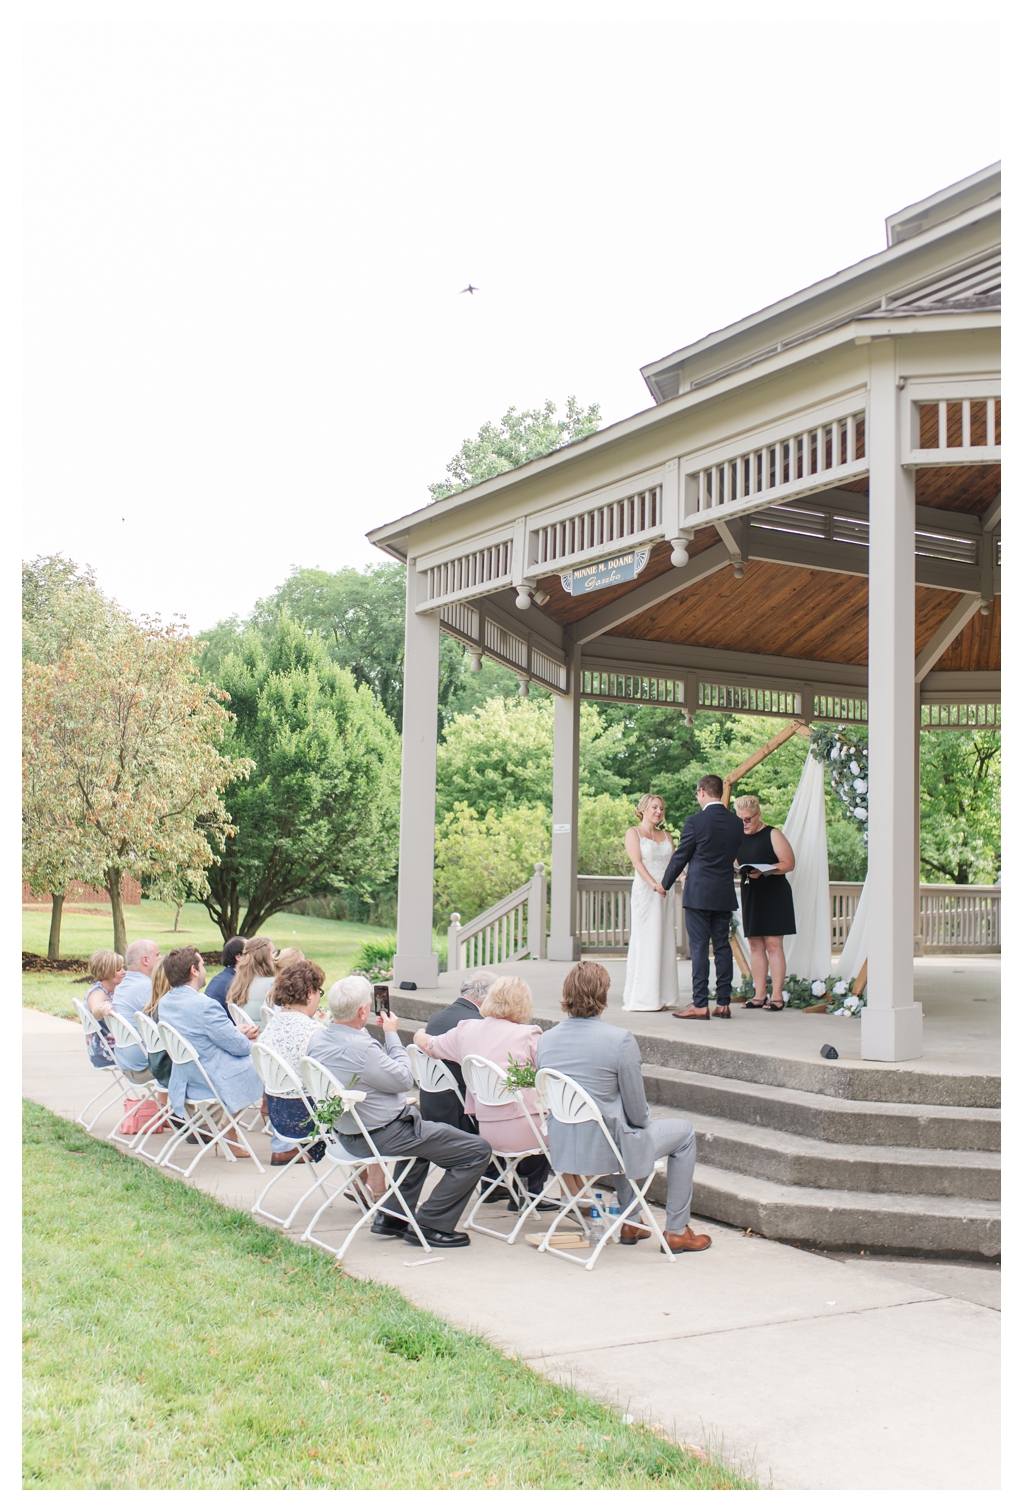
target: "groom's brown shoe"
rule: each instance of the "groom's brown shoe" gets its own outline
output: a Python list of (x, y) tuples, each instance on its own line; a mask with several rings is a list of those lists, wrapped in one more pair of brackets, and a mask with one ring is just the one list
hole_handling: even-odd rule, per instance
[(710, 1013), (709, 1006), (700, 1007), (690, 1004), (685, 1011), (673, 1011), (673, 1016), (682, 1019), (695, 1019), (706, 1020), (710, 1018)]
[(731, 1019), (731, 1013), (729, 1005), (717, 1005), (713, 1011), (713, 1017), (725, 1019)]
[(702, 1251), (710, 1247), (712, 1241), (709, 1235), (694, 1233), (689, 1226), (681, 1233), (676, 1233), (665, 1231), (665, 1238), (672, 1253), (697, 1252)]

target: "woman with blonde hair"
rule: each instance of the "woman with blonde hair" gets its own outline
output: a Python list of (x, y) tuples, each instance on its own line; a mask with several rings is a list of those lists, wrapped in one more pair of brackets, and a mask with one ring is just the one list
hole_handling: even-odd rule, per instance
[(103, 1035), (92, 1033), (86, 1035), (87, 1052), (92, 1063), (99, 1067), (109, 1066), (114, 1060), (112, 1049), (113, 1039), (103, 1019), (113, 1010), (113, 991), (125, 976), (125, 962), (121, 955), (111, 950), (103, 950), (92, 953), (89, 963), (89, 972), (93, 980), (85, 998), (85, 1005), (98, 1023)]
[(283, 970), (292, 965), (305, 961), (304, 953), (296, 947), (286, 947), (276, 951), (274, 955), (275, 977), (275, 984), (268, 991), (265, 998), (265, 1006), (272, 1008), (276, 1012), (280, 1005), (277, 1000), (276, 993), (276, 982)]
[[(793, 851), (782, 831), (765, 825), (758, 796), (747, 794), (735, 799), (736, 812), (743, 822), (744, 832), (736, 863), (741, 870), (740, 895), (744, 933), (749, 944), (754, 991), (753, 997), (745, 1002), (744, 1008), (778, 1012), (784, 1007), (783, 986), (786, 975), (783, 936), (797, 933), (791, 888), (785, 874), (793, 870), (795, 863)], [(772, 996), (768, 1000), (767, 989), (768, 966), (772, 985)], [(771, 869), (767, 871), (757, 871), (757, 862)]]
[[(142, 1011), (155, 1021), (159, 1021), (159, 1002), (171, 989), (162, 961), (153, 968), (151, 996), (149, 1000)], [(154, 1053), (147, 1053), (150, 1069), (153, 1075), (163, 1088), (168, 1088), (173, 1066), (173, 1062), (165, 1050)], [(158, 1101), (166, 1103), (166, 1094), (158, 1094)]]
[(678, 1006), (679, 993), (674, 921), (674, 903), (671, 893), (665, 893), (661, 880), (676, 846), (671, 834), (664, 829), (665, 805), (659, 794), (644, 794), (637, 803), (635, 810), (641, 822), (626, 832), (626, 849), (635, 869), (631, 895), (631, 921), (623, 1004), (624, 1012), (670, 1011)]
[[(443, 1035), (431, 1036), (423, 1028), (414, 1035), (414, 1043), (430, 1057), (462, 1064), (468, 1055), (481, 1055), (505, 1071), (511, 1055), (518, 1064), (536, 1066), (536, 1051), (542, 1028), (530, 1022), (533, 1008), (531, 991), (525, 981), (517, 977), (499, 977), (491, 986), (480, 1007), (480, 1018), (464, 1019)], [(480, 1136), (503, 1154), (532, 1149), (542, 1142), (542, 1120), (536, 1105), (535, 1088), (522, 1088), (523, 1099), (529, 1118), (515, 1105), (479, 1106), (468, 1091), (466, 1095), (466, 1113), (478, 1120)], [(550, 1168), (545, 1156), (539, 1155), (523, 1160), (518, 1168), (533, 1195), (541, 1191)], [(549, 1210), (549, 1204), (539, 1204), (543, 1210)], [(513, 1198), (509, 1209), (517, 1208)]]
[(248, 940), (244, 950), (238, 958), (234, 977), (227, 995), (228, 1010), (232, 1007), (241, 1008), (254, 1020), (258, 1021), (259, 1013), (268, 993), (273, 987), (276, 976), (273, 941), (267, 937), (256, 937)]

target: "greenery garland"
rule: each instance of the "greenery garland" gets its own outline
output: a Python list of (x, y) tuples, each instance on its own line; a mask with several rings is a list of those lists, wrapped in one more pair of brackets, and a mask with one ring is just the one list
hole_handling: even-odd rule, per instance
[[(866, 1000), (866, 993), (854, 994), (847, 979), (834, 975), (810, 981), (791, 974), (784, 981), (782, 995), (785, 1007), (800, 1010), (816, 1007), (836, 1016), (859, 1017)], [(742, 975), (737, 996), (744, 1001), (754, 996), (754, 985), (750, 975)], [(768, 975), (767, 982), (769, 996), (773, 996), (772, 979)]]
[(868, 819), (868, 754), (861, 729), (844, 726), (813, 725), (811, 739), (811, 751), (815, 758), (827, 767), (832, 787), (842, 803), (846, 816), (861, 828), (866, 838)]

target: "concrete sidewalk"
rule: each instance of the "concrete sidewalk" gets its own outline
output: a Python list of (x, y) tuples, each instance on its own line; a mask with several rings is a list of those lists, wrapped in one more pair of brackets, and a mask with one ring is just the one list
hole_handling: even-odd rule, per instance
[[(486, 1337), (551, 1377), (564, 1380), (663, 1427), (685, 1442), (705, 1444), (778, 1489), (993, 1489), (998, 1487), (998, 1271), (993, 1267), (816, 1255), (780, 1245), (703, 1220), (694, 1225), (715, 1238), (710, 1251), (669, 1262), (647, 1243), (632, 1248), (610, 1247), (590, 1274), (558, 1257), (474, 1234), (471, 1247), (422, 1266), (422, 1251), (360, 1233), (345, 1258), (349, 1273), (395, 1286), (414, 1302)], [(73, 1120), (98, 1086), (77, 1023), (24, 1009), (24, 1095)], [(268, 1172), (207, 1155), (192, 1180), (226, 1204), (248, 1209), (269, 1176), (269, 1141), (260, 1135), (254, 1143)], [(309, 1177), (290, 1170), (275, 1189), (280, 1211), (290, 1206)], [(102, 1138), (116, 1123), (113, 1108), (92, 1132)], [(337, 1234), (352, 1221), (353, 1209), (336, 1215)]]

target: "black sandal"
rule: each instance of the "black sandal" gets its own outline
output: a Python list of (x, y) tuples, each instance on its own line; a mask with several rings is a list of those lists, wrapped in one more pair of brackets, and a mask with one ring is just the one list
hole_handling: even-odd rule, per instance
[(767, 1005), (768, 1000), (766, 997), (759, 1002), (754, 998), (745, 1001), (743, 1005), (744, 1009), (765, 1009)]
[(772, 1012), (777, 1011), (782, 1011), (785, 1006), (784, 1001), (775, 1003), (773, 999), (764, 1004), (764, 1011), (768, 1011)]

